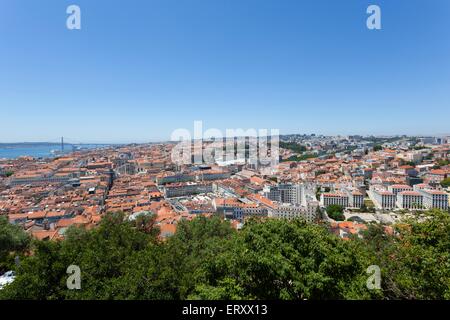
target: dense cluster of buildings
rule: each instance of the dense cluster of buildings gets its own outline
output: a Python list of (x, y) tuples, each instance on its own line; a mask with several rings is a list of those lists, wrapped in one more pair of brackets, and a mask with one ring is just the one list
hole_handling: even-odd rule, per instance
[[(106, 212), (123, 211), (131, 221), (141, 215), (153, 216), (163, 238), (173, 235), (180, 220), (190, 220), (199, 215), (218, 215), (230, 221), (235, 228), (240, 229), (248, 218), (271, 219), (291, 219), (302, 218), (313, 223), (327, 218), (326, 208), (331, 205), (337, 205), (351, 212), (371, 212), (371, 217), (404, 210), (417, 211), (434, 208), (449, 210), (449, 191), (442, 182), (450, 177), (450, 148), (446, 140), (413, 139), (404, 137), (388, 139), (376, 148), (375, 142), (359, 137), (290, 136), (283, 141), (304, 146), (305, 154), (286, 148), (280, 150), (280, 163), (270, 172), (261, 172), (251, 164), (245, 162), (181, 165), (171, 162), (171, 154), (175, 144), (169, 143), (108, 147), (92, 150), (81, 150), (54, 158), (38, 159), (26, 157), (10, 160), (0, 160), (0, 214), (7, 216), (10, 222), (19, 225), (38, 239), (62, 239), (68, 227), (75, 225), (90, 228), (96, 227)], [(333, 232), (344, 237), (364, 229), (364, 221), (331, 222)], [(294, 158), (306, 155), (300, 160)]]

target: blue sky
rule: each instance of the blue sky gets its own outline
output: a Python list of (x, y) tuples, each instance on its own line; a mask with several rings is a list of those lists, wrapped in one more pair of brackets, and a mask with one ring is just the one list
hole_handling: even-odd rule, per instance
[[(53, 141), (62, 135), (75, 142), (139, 142), (168, 139), (172, 131), (178, 128), (193, 130), (194, 120), (202, 120), (205, 128), (275, 128), (284, 133), (358, 134), (450, 134), (450, 0), (369, 0), (131, 0), (127, 1), (99, 0), (1, 0), (0, 5), (0, 141)], [(72, 32), (66, 28), (66, 7), (71, 4), (79, 5), (82, 12), (82, 30)], [(371, 4), (380, 5), (382, 12), (382, 30), (372, 31), (366, 28), (366, 9)]]

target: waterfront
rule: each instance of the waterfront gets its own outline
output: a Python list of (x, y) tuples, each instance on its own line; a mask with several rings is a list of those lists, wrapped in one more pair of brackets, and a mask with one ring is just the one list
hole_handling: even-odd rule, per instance
[[(0, 159), (13, 159), (24, 156), (30, 156), (36, 158), (46, 158), (56, 156), (51, 152), (54, 150), (61, 151), (61, 144), (41, 143), (12, 143), (10, 144), (0, 144)], [(77, 145), (76, 147), (80, 147), (82, 149), (92, 149), (104, 147), (107, 145), (86, 144), (81, 145)], [(75, 150), (75, 145), (65, 145), (64, 153), (69, 153)]]

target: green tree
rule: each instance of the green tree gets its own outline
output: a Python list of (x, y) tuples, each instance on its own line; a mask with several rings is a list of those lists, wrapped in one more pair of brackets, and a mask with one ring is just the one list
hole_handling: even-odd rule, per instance
[(345, 242), (328, 232), (326, 228), (299, 220), (290, 222), (285, 220), (270, 220), (265, 222), (251, 221), (238, 233), (233, 237), (230, 249), (225, 251), (214, 259), (208, 260), (206, 266), (207, 274), (204, 282), (197, 286), (194, 297), (208, 298), (243, 299), (356, 299), (375, 297), (378, 293), (369, 291), (365, 286), (367, 267), (374, 262), (370, 260), (370, 256), (354, 243)]
[(281, 147), (279, 148), (287, 149), (291, 150), (297, 153), (301, 153), (307, 151), (307, 147), (294, 142), (286, 142), (280, 141), (279, 146)]
[(0, 216), (0, 272), (4, 272), (13, 267), (13, 263), (15, 255), (19, 254), (20, 255), (24, 253), (28, 248), (30, 243), (30, 237), (25, 233), (21, 227), (9, 223), (7, 216)]
[[(66, 232), (66, 240), (59, 242), (35, 242), (33, 246), (33, 256), (23, 260), (20, 267), (17, 271), (17, 278), (10, 286), (0, 292), (0, 296), (16, 299), (111, 299), (116, 296), (115, 285), (119, 278), (129, 271), (129, 267), (135, 256), (147, 248), (154, 241), (151, 236), (137, 229), (131, 222), (125, 221), (123, 213), (107, 214), (96, 229), (88, 231), (80, 228), (72, 227)], [(81, 271), (83, 290), (68, 290), (66, 286), (67, 275), (66, 270), (71, 265), (76, 265), (80, 267)]]
[(375, 151), (379, 151), (383, 150), (383, 147), (381, 145), (375, 145), (373, 148), (374, 151), (377, 152)]
[(327, 215), (332, 219), (338, 221), (344, 221), (345, 219), (345, 217), (343, 213), (344, 209), (342, 206), (338, 205), (330, 205), (326, 207), (326, 209)]
[(441, 181), (440, 183), (443, 188), (447, 188), (450, 187), (450, 177), (448, 178), (447, 178)]
[(15, 173), (13, 171), (8, 171), (4, 173), (4, 176), (6, 177), (10, 177)]
[(396, 227), (399, 236), (393, 238), (390, 245), (382, 252), (386, 260), (384, 264), (384, 290), (387, 297), (394, 299), (450, 299), (450, 217), (448, 213), (437, 210), (427, 212), (427, 218), (419, 223), (416, 219), (411, 219)]
[(229, 222), (224, 222), (218, 217), (209, 218), (199, 217), (190, 222), (183, 221), (178, 225), (177, 230), (174, 236), (170, 238), (166, 245), (166, 250), (171, 253), (167, 257), (167, 259), (172, 275), (177, 278), (174, 282), (177, 287), (177, 298), (182, 299), (186, 299), (192, 292), (197, 284), (204, 282), (205, 272), (204, 266), (210, 261), (214, 261), (219, 254), (224, 251), (229, 250), (229, 240), (235, 232), (231, 227)]
[[(450, 299), (450, 214), (435, 210), (426, 213), (425, 219), (419, 220), (412, 218), (394, 226), (395, 232), (386, 233), (386, 226), (371, 223), (361, 237), (356, 236), (344, 241), (329, 231), (327, 226), (307, 223), (302, 220), (289, 221), (276, 219), (247, 221), (243, 229), (238, 232), (231, 228), (230, 224), (216, 217), (210, 218), (199, 217), (191, 221), (180, 221), (175, 235), (165, 241), (160, 241), (155, 232), (156, 228), (151, 219), (131, 222), (126, 219), (123, 213), (107, 214), (96, 229), (70, 228), (66, 233), (66, 239), (58, 242), (34, 241), (31, 246), (31, 255), (23, 257), (14, 282), (0, 291), (0, 299), (186, 299)], [(67, 268), (72, 264), (81, 268), (81, 290), (67, 290)], [(369, 290), (366, 286), (368, 266), (377, 265), (381, 270), (381, 290)], [(8, 246), (8, 255), (11, 249), (21, 250), (27, 246)], [(2, 223), (6, 230), (10, 230), (11, 225)]]

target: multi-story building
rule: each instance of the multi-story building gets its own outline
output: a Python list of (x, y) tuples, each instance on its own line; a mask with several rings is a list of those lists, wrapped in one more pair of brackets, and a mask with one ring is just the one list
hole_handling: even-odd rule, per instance
[(244, 205), (246, 206), (242, 207), (242, 213), (244, 217), (267, 217), (268, 215), (268, 210), (266, 207), (258, 205)]
[(213, 185), (210, 183), (180, 183), (176, 184), (170, 184), (166, 185), (163, 189), (165, 197), (171, 198), (172, 197), (180, 197), (187, 196), (204, 193), (209, 193), (213, 191)]
[(378, 190), (374, 189), (376, 190), (371, 190), (369, 193), (370, 199), (374, 202), (375, 206), (379, 209), (387, 210), (392, 209), (396, 207), (396, 197), (393, 192), (382, 190)]
[(423, 198), (423, 204), (425, 208), (430, 209), (435, 209), (448, 210), (449, 205), (448, 200), (448, 194), (442, 191), (425, 189), (418, 191), (422, 194)]
[(317, 219), (318, 205), (318, 201), (314, 202), (310, 202), (305, 206), (299, 206), (287, 204), (282, 204), (273, 209), (269, 210), (269, 217), (271, 217), (291, 220), (298, 218), (302, 218), (309, 222), (313, 222)]
[(388, 187), (388, 190), (394, 194), (396, 197), (398, 193), (406, 191), (412, 191), (413, 189), (411, 186), (407, 185), (400, 184), (396, 184)]
[(264, 190), (264, 196), (270, 200), (272, 201), (281, 202), (281, 193), (280, 189), (276, 186), (269, 186), (271, 187), (266, 187)]
[(397, 203), (396, 201), (397, 206), (401, 209), (422, 209), (423, 207), (423, 197), (421, 193), (417, 191), (402, 191), (404, 192), (399, 192), (397, 195)]
[(286, 185), (282, 185), (280, 186), (281, 194), (281, 202), (283, 203), (287, 203), (297, 205), (301, 204), (302, 200), (302, 196), (303, 186), (298, 184), (294, 185), (288, 185), (290, 184)]
[(353, 208), (360, 208), (363, 206), (364, 202), (364, 195), (357, 189), (355, 188), (351, 189), (353, 188), (347, 189), (349, 188), (343, 188), (343, 193), (347, 195), (349, 200), (348, 207)]
[(341, 193), (322, 193), (320, 199), (320, 203), (321, 205), (326, 207), (330, 205), (339, 205), (345, 208), (349, 207), (350, 205), (349, 196), (345, 194)]
[(67, 182), (72, 179), (72, 176), (67, 174), (53, 174), (49, 175), (25, 175), (13, 177), (10, 181), (9, 186), (27, 185), (34, 185), (57, 184), (63, 184)]
[(244, 217), (243, 211), (241, 207), (228, 207), (230, 208), (225, 208), (223, 211), (224, 218), (226, 219), (243, 221)]
[(432, 189), (433, 188), (429, 185), (424, 183), (419, 183), (421, 184), (417, 184), (413, 186), (413, 190), (415, 191), (419, 191), (428, 189)]
[(196, 180), (199, 181), (206, 181), (217, 180), (226, 179), (230, 178), (231, 174), (230, 172), (224, 171), (217, 171), (210, 170), (206, 171), (201, 171), (197, 173), (196, 174)]
[(215, 208), (216, 212), (220, 214), (223, 213), (225, 218), (240, 220), (242, 220), (246, 217), (268, 217), (268, 207), (251, 202), (247, 203), (242, 202), (243, 199), (229, 198), (231, 199), (214, 199), (213, 204), (214, 209)]
[(265, 197), (273, 201), (281, 203), (286, 203), (296, 205), (300, 205), (304, 204), (305, 186), (302, 184), (281, 184), (277, 186), (272, 186), (265, 190)]
[(442, 169), (436, 169), (434, 170), (430, 170), (430, 172), (426, 173), (425, 176), (425, 181), (429, 184), (434, 186), (439, 185), (440, 182), (448, 177), (448, 172)]
[(190, 182), (194, 182), (195, 180), (195, 176), (191, 174), (179, 173), (175, 174), (167, 175), (161, 175), (156, 178), (158, 184), (161, 185), (173, 183)]
[(361, 192), (357, 191), (353, 191), (350, 198), (350, 204), (349, 202), (350, 207), (356, 208), (360, 208), (363, 206), (364, 202), (364, 196)]
[(162, 172), (160, 171), (164, 169), (166, 163), (164, 161), (145, 159), (137, 159), (136, 164), (138, 172), (157, 173)]

